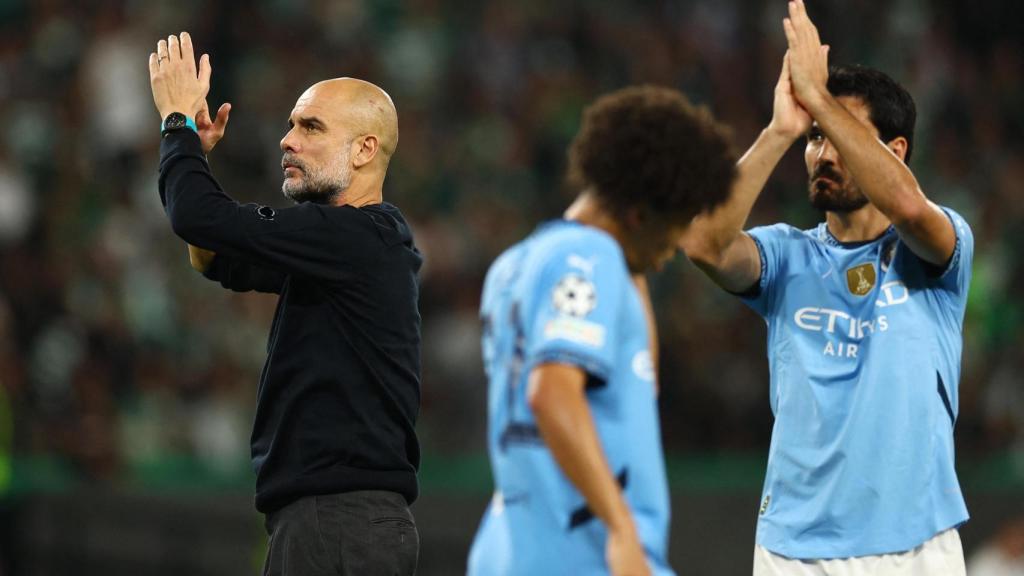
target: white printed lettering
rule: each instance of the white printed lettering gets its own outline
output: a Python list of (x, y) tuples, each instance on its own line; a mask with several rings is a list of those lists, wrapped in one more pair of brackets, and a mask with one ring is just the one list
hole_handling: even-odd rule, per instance
[(544, 340), (562, 339), (600, 349), (605, 343), (605, 326), (578, 318), (567, 316), (559, 316), (547, 322), (544, 328)]
[(901, 281), (892, 281), (884, 283), (880, 288), (880, 292), (884, 299), (876, 300), (876, 306), (881, 307), (885, 307), (900, 304), (906, 302), (909, 298), (909, 291), (905, 284)]
[(819, 325), (807, 323), (820, 321), (821, 317), (817, 312), (820, 309), (812, 307), (806, 307), (797, 311), (795, 315), (795, 320), (798, 326), (804, 329), (819, 331), (823, 328)]
[(875, 329), (875, 322), (868, 320), (858, 322), (858, 332), (857, 339), (861, 339), (866, 335), (865, 328), (867, 328), (867, 333), (874, 333)]
[[(858, 319), (843, 311), (826, 308), (804, 307), (795, 312), (794, 320), (798, 327), (811, 331), (822, 331), (832, 334), (836, 333), (838, 319), (846, 320), (847, 325), (839, 324), (839, 331), (851, 340), (859, 341), (872, 334), (888, 331), (890, 325), (886, 315), (879, 315), (873, 319)], [(859, 344), (833, 341), (827, 341), (823, 349), (823, 355), (850, 358), (859, 358)], [(880, 300), (875, 303), (880, 307), (884, 307), (908, 301), (908, 290), (899, 282), (891, 282), (882, 287), (888, 289), (883, 292), (886, 302)]]
[(827, 341), (823, 351), (823, 355), (836, 357), (857, 358), (859, 350), (859, 344)]
[(835, 322), (837, 317), (841, 317), (845, 319), (850, 319), (849, 315), (841, 311), (828, 309), (821, 309), (822, 312), (829, 315), (829, 320), (827, 326), (827, 333), (835, 333)]

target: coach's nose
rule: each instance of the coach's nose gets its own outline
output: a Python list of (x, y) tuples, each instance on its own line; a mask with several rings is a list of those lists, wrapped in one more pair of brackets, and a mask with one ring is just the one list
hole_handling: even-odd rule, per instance
[(299, 145), (297, 137), (295, 135), (295, 129), (293, 126), (280, 141), (280, 147), (283, 152), (288, 152), (295, 153), (299, 152)]

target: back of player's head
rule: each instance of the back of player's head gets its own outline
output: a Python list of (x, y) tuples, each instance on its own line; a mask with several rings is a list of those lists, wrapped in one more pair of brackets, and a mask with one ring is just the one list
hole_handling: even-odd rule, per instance
[(727, 131), (723, 125), (717, 123), (705, 107), (695, 107), (678, 90), (644, 85), (621, 89), (600, 97), (584, 111), (582, 125), (569, 150), (569, 177), (571, 184), (580, 189), (590, 189), (612, 213), (624, 214), (638, 208), (675, 224), (686, 224), (696, 215), (720, 204), (727, 198), (735, 170), (735, 158)]
[(916, 119), (916, 106), (909, 92), (901, 85), (883, 72), (859, 65), (830, 66), (827, 88), (833, 96), (857, 96), (868, 105), (871, 121), (877, 129), (882, 140), (888, 142), (897, 137), (902, 136), (908, 141), (904, 162), (909, 163), (913, 146), (913, 138)]

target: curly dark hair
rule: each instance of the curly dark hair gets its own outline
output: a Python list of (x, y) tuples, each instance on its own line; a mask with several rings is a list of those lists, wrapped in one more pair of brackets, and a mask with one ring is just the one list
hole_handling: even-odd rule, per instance
[(696, 215), (714, 208), (726, 200), (734, 177), (736, 160), (728, 130), (716, 121), (705, 107), (695, 107), (677, 90), (649, 85), (642, 85), (618, 90), (601, 97), (584, 111), (582, 125), (569, 150), (568, 180), (575, 188), (591, 190), (608, 209), (619, 215), (638, 207), (672, 223), (687, 223)]

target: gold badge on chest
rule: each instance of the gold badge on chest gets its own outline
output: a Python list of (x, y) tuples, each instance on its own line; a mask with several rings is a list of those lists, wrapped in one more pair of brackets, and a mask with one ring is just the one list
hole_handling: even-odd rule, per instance
[(846, 271), (847, 284), (851, 293), (857, 296), (863, 296), (871, 292), (876, 283), (876, 274), (875, 269), (872, 263), (865, 263), (851, 268)]

